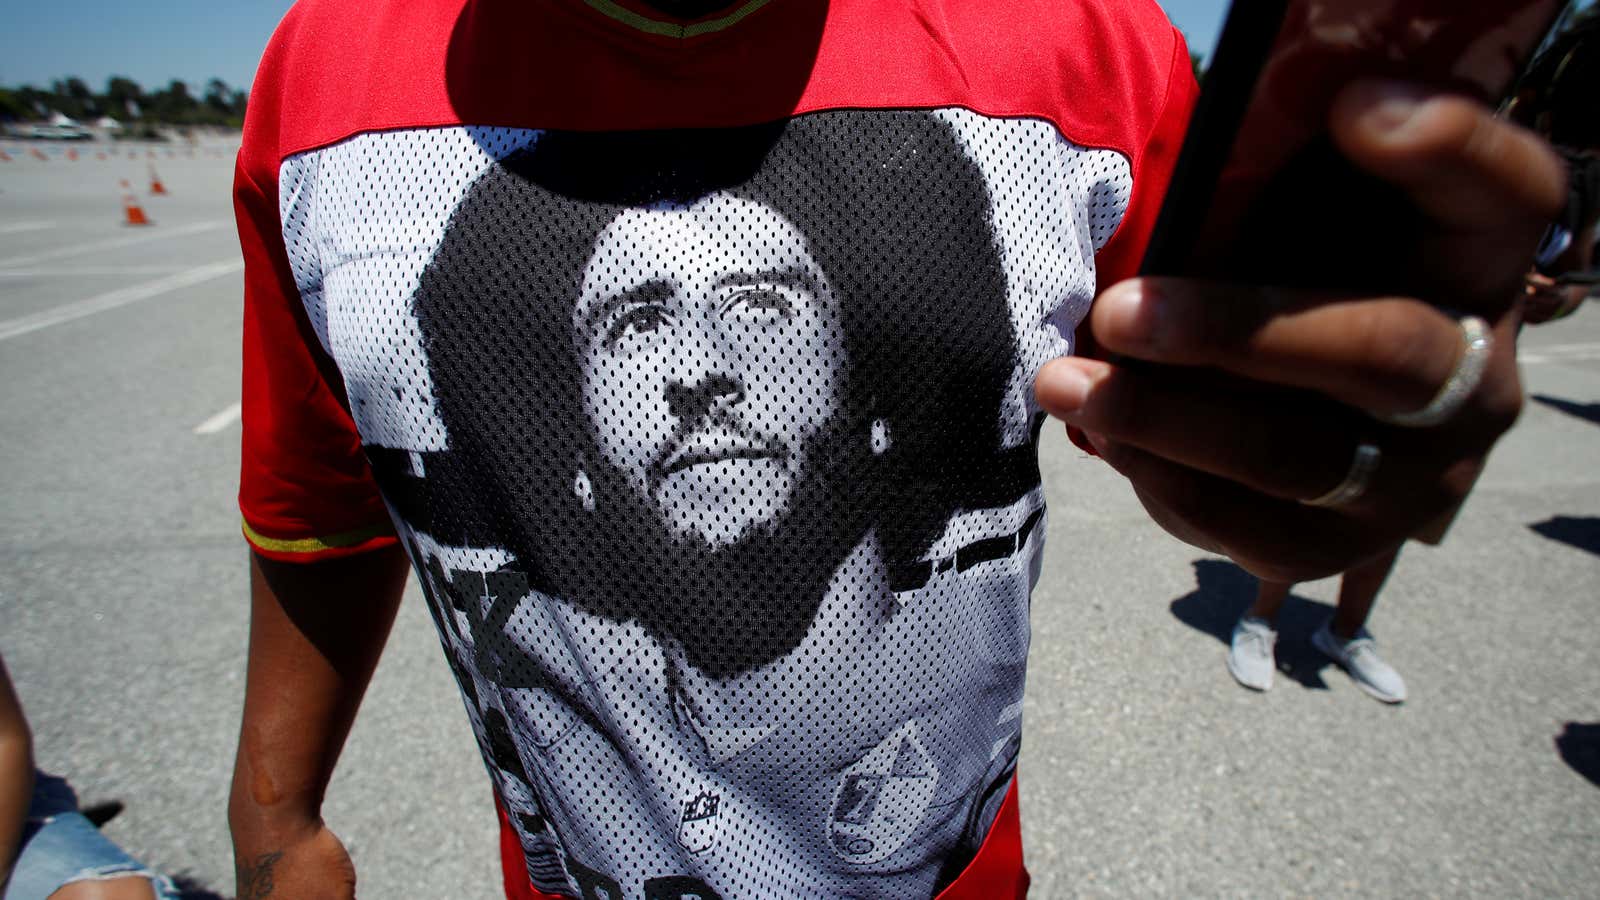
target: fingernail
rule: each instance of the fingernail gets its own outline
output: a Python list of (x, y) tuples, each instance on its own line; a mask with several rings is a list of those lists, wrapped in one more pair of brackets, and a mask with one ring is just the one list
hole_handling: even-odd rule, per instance
[(1035, 390), (1037, 399), (1046, 410), (1057, 416), (1069, 416), (1078, 413), (1086, 402), (1091, 386), (1091, 380), (1088, 374), (1072, 361), (1065, 359), (1057, 359), (1049, 362), (1039, 371)]
[(1160, 346), (1169, 330), (1169, 305), (1158, 285), (1148, 279), (1126, 281), (1114, 286), (1099, 298), (1104, 334), (1109, 345), (1120, 350)]

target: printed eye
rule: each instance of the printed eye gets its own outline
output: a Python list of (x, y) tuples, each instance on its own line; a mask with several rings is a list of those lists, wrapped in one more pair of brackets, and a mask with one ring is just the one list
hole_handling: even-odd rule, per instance
[(804, 293), (793, 287), (773, 285), (761, 285), (753, 287), (741, 289), (729, 297), (724, 306), (724, 316), (751, 324), (764, 325), (774, 324), (793, 318), (799, 305), (805, 301)]
[(604, 343), (607, 348), (619, 352), (627, 352), (644, 343), (664, 327), (667, 321), (666, 313), (659, 305), (637, 304), (617, 311), (605, 328)]

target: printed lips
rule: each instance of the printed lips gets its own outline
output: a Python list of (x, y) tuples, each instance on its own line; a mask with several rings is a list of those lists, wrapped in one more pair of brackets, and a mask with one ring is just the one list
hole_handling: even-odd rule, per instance
[(657, 468), (657, 481), (692, 466), (740, 459), (753, 460), (766, 459), (783, 460), (787, 455), (782, 448), (772, 443), (756, 440), (725, 427), (714, 427), (695, 431), (671, 448)]

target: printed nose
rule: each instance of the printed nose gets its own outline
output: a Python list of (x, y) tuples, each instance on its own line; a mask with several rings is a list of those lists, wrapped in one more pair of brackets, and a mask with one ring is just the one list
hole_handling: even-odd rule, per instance
[(666, 387), (667, 400), (670, 413), (683, 421), (695, 421), (705, 416), (716, 405), (732, 406), (742, 401), (744, 397), (742, 385), (735, 379), (725, 374), (718, 373), (707, 375), (691, 385), (679, 380), (669, 381)]

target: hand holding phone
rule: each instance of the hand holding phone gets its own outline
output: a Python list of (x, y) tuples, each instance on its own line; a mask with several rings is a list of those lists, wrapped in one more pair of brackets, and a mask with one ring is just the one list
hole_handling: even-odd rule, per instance
[[(1352, 76), (1302, 91), (1316, 112), (1282, 129), (1283, 147), (1259, 136), (1238, 146), (1267, 148), (1272, 165), (1228, 168), (1233, 142), (1211, 157), (1213, 178), (1200, 177), (1187, 147), (1142, 276), (1103, 292), (1091, 311), (1086, 330), (1110, 360), (1055, 360), (1041, 373), (1036, 394), (1046, 409), (1086, 432), (1103, 458), (1129, 479), (1154, 518), (1174, 535), (1232, 558), (1258, 577), (1295, 582), (1342, 572), (1421, 534), (1436, 538), (1476, 479), (1488, 451), (1514, 420), (1522, 402), (1515, 361), (1513, 300), (1547, 217), (1559, 209), (1564, 193), (1562, 168), (1542, 140), (1493, 116), (1460, 82), (1364, 80)], [(1461, 366), (1466, 330), (1444, 308), (1475, 311), (1494, 335), (1470, 397), (1444, 421), (1428, 427), (1401, 427), (1378, 418), (1428, 407)], [(1302, 80), (1327, 66), (1326, 51), (1293, 42), (1294, 54), (1261, 57), (1279, 76)], [(1509, 81), (1504, 18), (1491, 44), (1451, 39), (1460, 59), (1499, 59)], [(1329, 4), (1309, 4), (1300, 21), (1322, 27)], [(1343, 46), (1395, 46), (1351, 37), (1390, 30), (1344, 32)], [(1235, 125), (1263, 108), (1237, 101)], [(1196, 117), (1197, 129), (1217, 115), (1214, 101)], [(1226, 37), (1207, 90), (1225, 66)], [(1275, 29), (1264, 44), (1270, 50), (1281, 38)], [(1178, 193), (1205, 190), (1200, 202)]]

